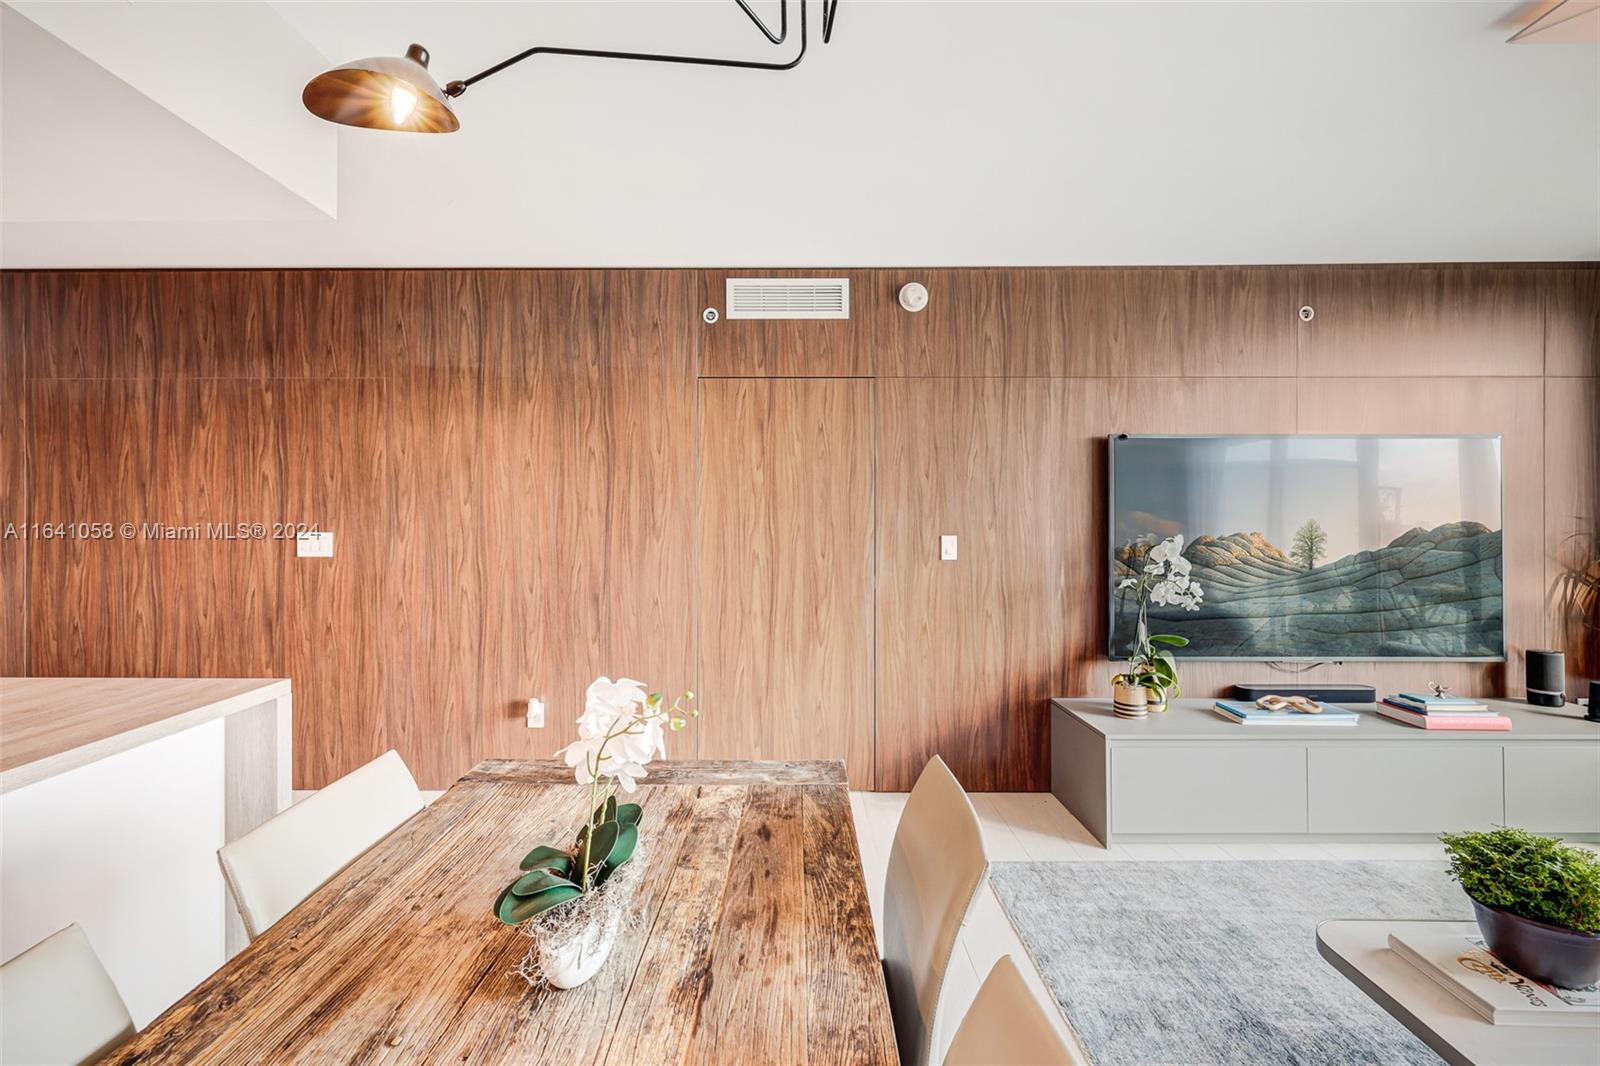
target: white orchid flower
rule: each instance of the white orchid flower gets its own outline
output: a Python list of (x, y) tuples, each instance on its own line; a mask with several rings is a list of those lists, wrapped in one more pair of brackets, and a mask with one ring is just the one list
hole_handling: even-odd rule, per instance
[[(642, 765), (631, 762), (618, 762), (608, 768), (607, 773), (614, 778), (623, 792), (631, 794), (637, 790), (639, 780), (647, 776), (647, 772)], [(610, 758), (606, 761), (610, 764)]]
[(602, 737), (616, 729), (626, 719), (636, 715), (647, 699), (644, 683), (625, 678), (614, 681), (606, 677), (599, 677), (587, 688), (585, 699), (585, 710), (578, 720), (580, 736), (588, 738)]
[(602, 737), (583, 737), (556, 752), (568, 766), (574, 768), (576, 781), (581, 785), (591, 784), (598, 779), (595, 770), (596, 758), (602, 742)]
[(627, 762), (642, 766), (656, 757), (665, 757), (664, 730), (661, 719), (657, 717), (634, 723), (626, 732), (614, 738), (613, 743), (615, 748)]

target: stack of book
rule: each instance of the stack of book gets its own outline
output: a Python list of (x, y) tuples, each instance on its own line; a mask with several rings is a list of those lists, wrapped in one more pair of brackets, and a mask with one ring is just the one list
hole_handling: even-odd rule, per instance
[(1248, 701), (1217, 700), (1213, 709), (1218, 716), (1226, 720), (1245, 725), (1326, 726), (1356, 726), (1359, 721), (1359, 714), (1339, 707), (1326, 704), (1318, 714), (1285, 710), (1273, 711), (1262, 708)]
[(1420, 728), (1432, 730), (1496, 731), (1511, 731), (1512, 724), (1509, 718), (1494, 711), (1486, 704), (1470, 698), (1447, 695), (1400, 693), (1386, 697), (1378, 706), (1378, 713), (1390, 719)]

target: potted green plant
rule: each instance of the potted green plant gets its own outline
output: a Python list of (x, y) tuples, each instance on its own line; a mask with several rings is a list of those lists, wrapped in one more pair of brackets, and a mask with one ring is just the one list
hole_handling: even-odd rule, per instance
[[(1138, 611), (1133, 647), (1125, 670), (1113, 676), (1113, 711), (1121, 717), (1142, 718), (1148, 711), (1165, 712), (1169, 700), (1181, 694), (1175, 656), (1166, 647), (1187, 647), (1188, 639), (1175, 634), (1150, 634), (1147, 619), (1148, 605), (1175, 606), (1198, 612), (1204, 594), (1198, 582), (1190, 577), (1191, 564), (1183, 554), (1184, 536), (1180, 533), (1143, 551), (1130, 553), (1130, 565), (1138, 568), (1137, 574), (1121, 578), (1116, 587), (1121, 592), (1132, 591)], [(1157, 651), (1155, 644), (1168, 646)]]
[(665, 754), (665, 732), (681, 730), (699, 711), (690, 706), (694, 693), (686, 693), (668, 706), (660, 694), (647, 694), (640, 681), (600, 677), (588, 687), (584, 712), (578, 719), (579, 739), (559, 752), (574, 770), (577, 783), (588, 787), (581, 822), (570, 846), (538, 845), (522, 859), (519, 875), (498, 894), (492, 907), (495, 917), (507, 925), (518, 926), (535, 942), (517, 971), (531, 984), (546, 982), (558, 988), (571, 988), (590, 980), (606, 961), (624, 925), (639, 866), (631, 862), (642, 853), (640, 804), (618, 803), (617, 790), (632, 794), (651, 760)]
[(1442, 835), (1454, 879), (1460, 883), (1473, 905), (1477, 923), (1490, 952), (1529, 979), (1565, 988), (1581, 988), (1600, 982), (1600, 858), (1587, 850), (1517, 828), (1502, 827), (1491, 830)]

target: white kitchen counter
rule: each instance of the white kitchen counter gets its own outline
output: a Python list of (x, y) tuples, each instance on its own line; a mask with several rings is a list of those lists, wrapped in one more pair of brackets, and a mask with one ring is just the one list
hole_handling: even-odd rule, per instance
[(246, 940), (217, 866), (215, 850), (288, 806), (291, 796), (292, 715), (290, 681), (274, 679), (0, 678), (0, 958), (8, 959), (70, 922), (82, 924), (139, 1024), (143, 1024), (242, 949)]

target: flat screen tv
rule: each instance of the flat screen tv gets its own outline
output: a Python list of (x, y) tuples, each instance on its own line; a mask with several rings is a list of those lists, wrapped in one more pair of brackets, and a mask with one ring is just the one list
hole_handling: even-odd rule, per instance
[(1422, 660), (1504, 660), (1501, 439), (1497, 436), (1117, 436), (1110, 439), (1110, 517), (1109, 644), (1113, 659), (1130, 653), (1138, 606), (1121, 582), (1144, 566), (1151, 546), (1177, 534), (1204, 597), (1198, 610), (1149, 605), (1150, 629), (1189, 638), (1183, 657), (1277, 661)]

